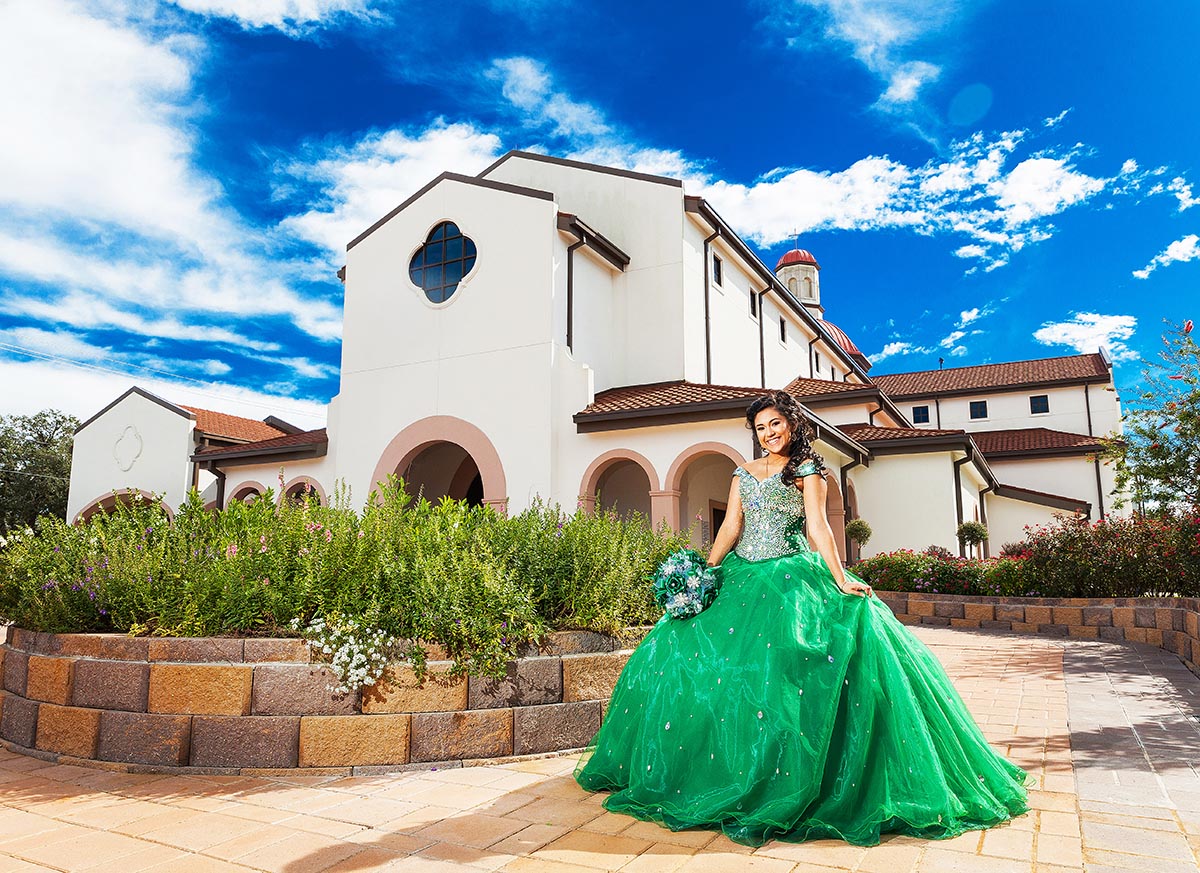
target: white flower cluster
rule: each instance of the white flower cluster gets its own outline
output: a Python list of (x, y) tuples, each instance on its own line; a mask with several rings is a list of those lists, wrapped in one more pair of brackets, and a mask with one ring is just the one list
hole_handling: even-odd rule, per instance
[(326, 659), (341, 683), (333, 689), (337, 693), (350, 693), (366, 686), (372, 686), (381, 678), (390, 662), (396, 659), (395, 653), (400, 641), (379, 629), (365, 626), (352, 619), (344, 619), (335, 616), (327, 618), (315, 617), (307, 627), (301, 628), (299, 619), (293, 619), (291, 626), (311, 642), (315, 650)]

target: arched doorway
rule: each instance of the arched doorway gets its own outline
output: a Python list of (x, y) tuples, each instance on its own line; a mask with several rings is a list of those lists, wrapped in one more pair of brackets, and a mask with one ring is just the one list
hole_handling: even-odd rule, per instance
[(143, 501), (146, 505), (157, 504), (166, 514), (169, 520), (173, 520), (174, 513), (170, 506), (163, 502), (158, 501), (150, 492), (138, 489), (127, 489), (97, 498), (90, 502), (76, 514), (73, 523), (80, 524), (85, 523), (98, 514), (108, 514), (114, 511), (118, 505), (132, 505)]
[(414, 498), (423, 497), (431, 502), (437, 502), (444, 497), (463, 501), (473, 506), (483, 505), (483, 480), (476, 462), (465, 448), (452, 442), (435, 442), (421, 449), (407, 462), (407, 466), (394, 472), (403, 480), (406, 492)]
[(658, 478), (652, 464), (641, 454), (632, 450), (618, 449), (605, 452), (592, 462), (583, 476), (579, 494), (579, 507), (588, 513), (598, 507), (604, 510), (615, 510), (623, 514), (640, 513), (649, 518), (654, 526), (663, 520), (671, 521), (662, 504), (662, 493), (658, 489)]
[(418, 493), (433, 501), (447, 496), (474, 501), (500, 512), (507, 511), (507, 487), (505, 473), (497, 450), (483, 431), (467, 421), (451, 416), (438, 415), (422, 419), (406, 427), (392, 439), (382, 453), (370, 480), (370, 489), (376, 489), (391, 475), (402, 476), (408, 488), (410, 478)]
[(231, 490), (229, 501), (251, 502), (266, 492), (266, 488), (262, 484), (254, 480), (250, 480), (241, 483)]
[(825, 505), (827, 519), (832, 530), (834, 542), (841, 560), (846, 564), (847, 554), (845, 532), (846, 512), (841, 489), (836, 476), (831, 470), (827, 470), (824, 477), (826, 482), (827, 490)]
[(299, 476), (284, 485), (282, 499), (294, 502), (302, 502), (305, 497), (310, 494), (320, 506), (326, 505), (326, 496), (323, 489), (317, 481), (308, 476)]
[(688, 448), (673, 463), (667, 477), (666, 490), (678, 494), (677, 529), (692, 529), (692, 544), (699, 548), (709, 548), (724, 518), (732, 480), (736, 467), (746, 462), (737, 451), (722, 443), (704, 442)]
[[(848, 508), (846, 519), (850, 520), (859, 518), (858, 502), (855, 487), (852, 480), (847, 479), (847, 488), (846, 497)], [(853, 542), (846, 542), (847, 556), (847, 561), (851, 564), (855, 563), (861, 559), (861, 546)]]

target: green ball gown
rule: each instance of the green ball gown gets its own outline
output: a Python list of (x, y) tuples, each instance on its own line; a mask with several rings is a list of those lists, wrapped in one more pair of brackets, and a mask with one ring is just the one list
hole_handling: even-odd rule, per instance
[[(574, 775), (587, 791), (606, 791), (605, 808), (676, 829), (712, 828), (745, 845), (835, 837), (857, 845), (875, 845), (883, 832), (941, 839), (994, 825), (1026, 812), (1026, 774), (991, 749), (936, 657), (902, 625), (879, 598), (842, 594), (822, 557), (809, 549), (803, 531), (803, 500), (800, 488), (785, 486), (778, 474), (761, 481), (740, 467), (736, 470), (745, 526), (736, 548), (720, 563), (721, 591), (710, 608), (689, 620), (662, 618), (630, 657), (615, 688), (602, 725)], [(809, 461), (799, 470), (801, 476), (816, 472)]]

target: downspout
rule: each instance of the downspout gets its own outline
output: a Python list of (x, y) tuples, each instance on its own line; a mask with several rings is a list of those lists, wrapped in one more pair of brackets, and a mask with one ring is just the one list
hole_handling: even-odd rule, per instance
[(1089, 386), (1085, 384), (1084, 386), (1085, 400), (1085, 406), (1087, 421), (1088, 433), (1089, 437), (1094, 435), (1092, 418), (1090, 406), (1090, 393)]
[[(972, 460), (972, 453), (968, 450), (966, 455), (961, 459), (953, 462), (954, 472), (954, 481), (956, 504), (957, 525), (961, 525), (964, 522), (961, 482), (961, 467)], [(965, 557), (965, 547), (961, 540), (958, 540), (959, 546), (959, 557)], [(955, 533), (957, 541), (957, 526)]]
[(706, 376), (706, 383), (712, 383), (711, 329), (710, 302), (710, 244), (722, 234), (718, 226), (715, 231), (703, 241), (704, 272), (704, 306), (705, 328)]
[(567, 277), (566, 300), (566, 344), (569, 351), (573, 351), (573, 255), (574, 251), (585, 244), (584, 236), (580, 235), (577, 241), (567, 248)]
[(1099, 516), (1101, 520), (1105, 519), (1106, 515), (1103, 494), (1103, 488), (1100, 467), (1100, 458), (1098, 452), (1094, 457), (1094, 464), (1097, 493), (1097, 500)]
[(874, 418), (877, 413), (883, 410), (883, 406), (880, 402), (879, 404), (877, 404), (875, 409), (869, 411), (868, 416), (868, 423), (874, 426)]
[[(981, 522), (987, 527), (987, 516), (985, 500), (985, 495), (995, 490), (995, 483), (992, 483), (979, 490), (979, 502)], [(990, 531), (989, 536), (983, 543), (983, 558), (990, 558)]]
[(216, 477), (217, 484), (216, 507), (219, 509), (225, 509), (226, 474), (218, 468), (216, 461), (210, 461), (206, 466), (207, 470)]
[(763, 322), (764, 322), (763, 306), (768, 289), (764, 289), (758, 296), (757, 310), (759, 325), (760, 355), (760, 380), (762, 388), (766, 389), (765, 364), (765, 343)]
[(939, 398), (935, 397), (935, 404), (936, 416), (937, 428), (941, 430), (942, 426), (940, 412), (940, 402)]
[(808, 357), (810, 368), (810, 378), (816, 379), (815, 373), (813, 351), (814, 345), (819, 341), (820, 337), (818, 336), (811, 340), (808, 346)]

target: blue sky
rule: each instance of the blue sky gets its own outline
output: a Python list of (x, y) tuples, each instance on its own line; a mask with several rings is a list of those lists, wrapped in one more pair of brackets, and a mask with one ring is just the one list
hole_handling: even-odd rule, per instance
[(0, 315), (0, 415), (54, 406), (87, 416), (134, 381), (181, 403), (317, 424), (338, 380), (341, 290), (335, 276), (347, 241), (442, 170), (474, 173), (511, 148), (522, 148), (681, 177), (688, 192), (705, 195), (770, 265), (797, 238), (819, 257), (826, 317), (846, 330), (882, 373), (971, 364), (1107, 349), (1118, 363), (1118, 385), (1134, 385), (1167, 320), (1192, 318), (1200, 272), (1199, 4), (1185, 0), (1130, 7), (1114, 3), (935, 0), (810, 0), (698, 3), (370, 0), (92, 0), (7, 0), (0, 9)]

